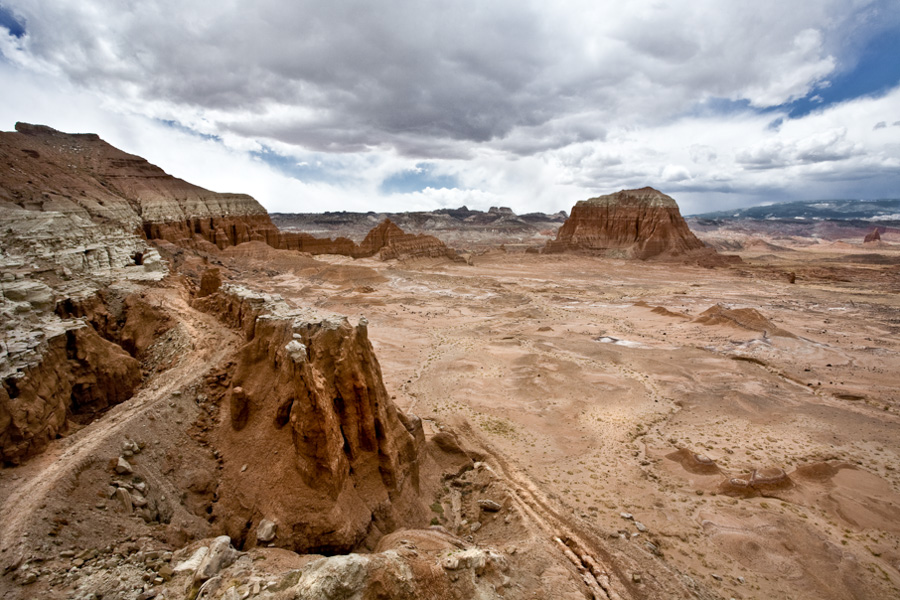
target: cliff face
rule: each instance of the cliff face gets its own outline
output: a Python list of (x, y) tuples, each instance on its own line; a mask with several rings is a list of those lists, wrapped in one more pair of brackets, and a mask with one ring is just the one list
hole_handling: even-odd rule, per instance
[(141, 381), (140, 364), (117, 345), (103, 339), (90, 327), (78, 321), (61, 321), (59, 327), (48, 337), (37, 342), (30, 350), (28, 360), (15, 364), (5, 363), (0, 388), (0, 463), (15, 463), (44, 449), (49, 441), (66, 432), (69, 419), (83, 417), (90, 418), (97, 413), (130, 397)]
[(174, 177), (142, 158), (117, 149), (93, 134), (67, 134), (45, 126), (16, 123), (16, 133), (0, 133), (0, 159), (10, 167), (0, 178), (0, 205), (76, 217), (98, 224), (110, 224), (127, 235), (137, 233), (151, 240), (158, 239), (189, 247), (224, 248), (246, 242), (261, 241), (275, 248), (321, 254), (338, 254), (359, 257), (379, 255), (384, 259), (424, 256), (456, 256), (434, 237), (408, 235), (390, 222), (377, 226), (360, 246), (347, 238), (319, 239), (307, 234), (278, 231), (263, 207), (253, 197), (243, 194), (215, 193)]
[(386, 392), (364, 321), (354, 327), (343, 317), (323, 317), (311, 311), (291, 309), (282, 301), (235, 286), (223, 286), (219, 291), (195, 302), (197, 306), (217, 315), (229, 325), (243, 331), (246, 341), (232, 367), (229, 388), (223, 397), (226, 414), (216, 435), (224, 463), (215, 514), (222, 517), (227, 535), (252, 546), (256, 529), (263, 519), (277, 523), (277, 545), (300, 551), (331, 553), (348, 551), (373, 542), (399, 525), (426, 524), (426, 510), (419, 499), (419, 465), (416, 458), (425, 439), (419, 420), (400, 414)]
[(183, 243), (187, 240), (204, 240), (220, 247), (264, 237), (266, 229), (277, 234), (264, 208), (249, 195), (214, 193), (174, 177), (142, 158), (117, 149), (93, 134), (67, 134), (48, 127), (16, 123), (16, 133), (0, 133), (0, 156), (10, 167), (4, 175), (0, 200), (28, 209), (73, 214), (101, 223), (112, 223), (130, 232), (143, 232), (149, 237)]
[(646, 187), (634, 190), (626, 190), (576, 203), (570, 216), (560, 229), (555, 240), (547, 243), (544, 251), (548, 253), (572, 251), (642, 259), (667, 256), (679, 256), (704, 248), (703, 244), (690, 230), (681, 215), (674, 199), (652, 188)]
[(864, 243), (875, 243), (881, 241), (881, 236), (878, 227), (875, 227), (870, 233), (866, 235), (864, 239)]

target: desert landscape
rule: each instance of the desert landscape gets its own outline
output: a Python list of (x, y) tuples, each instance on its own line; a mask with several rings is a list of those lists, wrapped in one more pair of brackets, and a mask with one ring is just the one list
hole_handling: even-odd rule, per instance
[(280, 215), (275, 222), (251, 196), (214, 193), (173, 177), (91, 134), (70, 134), (23, 122), (0, 136), (0, 206), (3, 334), (0, 400), (0, 593), (6, 598), (556, 598), (617, 600), (650, 598), (888, 598), (900, 595), (900, 346), (900, 230), (890, 221), (805, 230), (707, 218), (685, 222), (674, 199), (652, 188), (625, 190), (576, 203), (568, 217), (460, 210), (430, 217), (390, 215), (400, 223), (433, 223), (408, 232), (386, 217), (342, 215), (346, 229), (318, 237), (303, 229), (312, 217)]

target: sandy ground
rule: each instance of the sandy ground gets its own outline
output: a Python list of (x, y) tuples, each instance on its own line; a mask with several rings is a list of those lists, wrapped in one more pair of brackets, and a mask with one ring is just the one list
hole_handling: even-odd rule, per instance
[[(895, 249), (878, 249), (879, 260), (862, 250), (831, 246), (809, 250), (744, 255), (745, 264), (724, 270), (576, 257), (494, 253), (477, 257), (474, 266), (429, 262), (403, 264), (320, 256), (317, 265), (275, 253), (249, 261), (241, 250), (231, 254), (256, 282), (295, 301), (370, 319), (369, 331), (389, 389), (400, 407), (420, 415), (433, 428), (449, 424), (501, 458), (589, 537), (655, 549), (672, 565), (728, 598), (883, 598), (900, 596), (900, 350), (900, 272)], [(732, 322), (699, 323), (696, 317), (717, 303), (727, 309), (753, 308), (761, 318), (740, 326)], [(779, 476), (749, 489), (727, 484), (732, 477), (749, 481), (754, 473)]]
[[(481, 451), (490, 466), (477, 477), (496, 472), (497, 497), (506, 496), (523, 520), (489, 519), (471, 536), (476, 543), (551, 545), (556, 536), (575, 543), (607, 566), (624, 597), (697, 596), (731, 598), (900, 598), (900, 250), (889, 245), (873, 249), (836, 244), (743, 254), (744, 264), (716, 269), (571, 256), (494, 253), (477, 256), (473, 266), (442, 261), (386, 262), (331, 256), (313, 258), (250, 243), (222, 253), (226, 275), (297, 303), (370, 320), (368, 330), (390, 392), (399, 406), (424, 418), (428, 433), (449, 426), (470, 447)], [(217, 468), (216, 456), (196, 434), (206, 412), (204, 384), (240, 342), (211, 316), (191, 309), (181, 286), (148, 290), (151, 300), (167, 308), (177, 323), (172, 339), (158, 341), (172, 367), (151, 376), (136, 396), (80, 430), (53, 443), (45, 454), (0, 474), (0, 568), (0, 595), (89, 590), (113, 577), (139, 587), (147, 572), (128, 562), (137, 549), (173, 550), (210, 533), (204, 508), (211, 500), (202, 475)], [(145, 450), (134, 458), (135, 471), (173, 511), (170, 523), (145, 525), (107, 496), (114, 462), (126, 440), (140, 441)], [(83, 578), (70, 564), (92, 548), (106, 566)], [(21, 586), (23, 568), (47, 571), (32, 585)], [(459, 499), (450, 487), (442, 513), (445, 519)], [(560, 571), (560, 586), (572, 578)]]

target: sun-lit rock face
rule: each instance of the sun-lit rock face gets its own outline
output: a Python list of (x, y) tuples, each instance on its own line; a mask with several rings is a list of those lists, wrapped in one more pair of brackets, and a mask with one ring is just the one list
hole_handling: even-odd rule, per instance
[(545, 253), (568, 252), (582, 252), (616, 257), (645, 259), (657, 257), (679, 256), (705, 248), (703, 244), (690, 230), (681, 215), (674, 199), (650, 187), (632, 190), (624, 190), (611, 194), (577, 202), (568, 219), (558, 232), (556, 240), (548, 242), (545, 248)]
[(221, 421), (216, 444), (224, 460), (217, 510), (228, 534), (244, 543), (253, 543), (246, 523), (257, 527), (264, 516), (279, 523), (278, 544), (296, 551), (347, 552), (402, 525), (426, 525), (427, 511), (420, 497), (418, 461), (424, 440), (421, 422), (398, 411), (384, 387), (381, 371), (368, 337), (365, 319), (353, 326), (345, 317), (322, 315), (311, 309), (291, 309), (280, 299), (236, 286), (224, 286), (214, 293), (197, 301), (196, 305), (243, 332), (246, 340), (230, 370), (230, 386), (224, 397), (230, 417)]

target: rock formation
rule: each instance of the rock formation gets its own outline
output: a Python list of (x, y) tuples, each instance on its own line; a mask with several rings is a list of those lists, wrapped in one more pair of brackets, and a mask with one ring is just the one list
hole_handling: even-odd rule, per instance
[(864, 239), (864, 243), (873, 243), (880, 242), (881, 238), (880, 233), (878, 227), (875, 227), (870, 233), (866, 235)]
[(415, 258), (420, 257), (457, 259), (457, 255), (434, 236), (407, 234), (387, 218), (370, 231), (357, 250), (355, 256), (360, 257), (365, 257), (377, 255), (383, 260), (399, 258)]
[[(166, 240), (185, 247), (219, 249), (251, 241), (261, 241), (275, 248), (322, 254), (339, 254), (357, 257), (380, 255), (385, 259), (424, 256), (456, 256), (442, 242), (429, 236), (408, 236), (395, 226), (381, 224), (373, 230), (372, 237), (359, 246), (347, 238), (321, 239), (307, 234), (279, 231), (263, 207), (249, 195), (216, 193), (174, 177), (142, 158), (117, 149), (93, 134), (67, 134), (45, 126), (16, 123), (16, 133), (0, 133), (0, 157), (9, 167), (0, 190), (0, 207), (27, 209), (29, 219), (35, 210), (65, 216), (74, 215), (94, 224), (110, 224), (127, 235), (136, 233), (149, 240)], [(132, 241), (126, 244), (132, 258), (139, 251), (140, 238), (131, 235)]]
[(650, 187), (633, 190), (624, 190), (611, 194), (577, 202), (573, 208), (570, 216), (559, 230), (556, 239), (547, 243), (543, 252), (550, 253), (573, 251), (613, 257), (634, 258), (645, 260), (650, 258), (680, 256), (704, 250), (704, 245), (690, 230), (681, 215), (674, 199)]
[(6, 348), (0, 382), (0, 463), (15, 463), (44, 449), (47, 443), (68, 431), (70, 419), (82, 416), (89, 419), (95, 414), (130, 397), (141, 380), (139, 364), (120, 347), (103, 339), (90, 327), (79, 321), (60, 321), (55, 322), (56, 328), (40, 330), (32, 339), (34, 345), (29, 347), (22, 342)]
[(425, 444), (421, 423), (397, 411), (385, 389), (364, 320), (354, 327), (343, 317), (324, 317), (312, 311), (292, 309), (278, 299), (227, 284), (215, 293), (196, 301), (197, 306), (217, 315), (230, 326), (242, 330), (247, 343), (238, 353), (225, 397), (230, 418), (224, 419), (216, 437), (225, 463), (215, 512), (223, 519), (227, 533), (242, 544), (254, 544), (254, 533), (264, 519), (277, 524), (276, 544), (293, 550), (328, 553), (345, 552), (367, 543), (371, 545), (399, 525), (426, 524), (425, 509), (420, 500), (418, 449)]
[(761, 333), (765, 336), (777, 336), (791, 338), (797, 337), (790, 332), (776, 326), (756, 309), (750, 308), (731, 309), (718, 304), (711, 307), (699, 315), (694, 322), (706, 325), (723, 325)]

